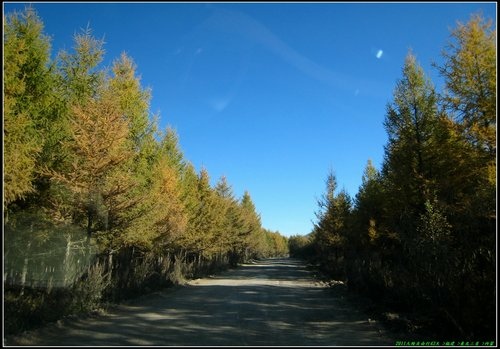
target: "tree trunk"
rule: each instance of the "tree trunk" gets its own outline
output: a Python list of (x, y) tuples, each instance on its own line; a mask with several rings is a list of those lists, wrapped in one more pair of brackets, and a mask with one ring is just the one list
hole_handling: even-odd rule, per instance
[(28, 258), (31, 245), (31, 241), (29, 241), (27, 247), (26, 253), (23, 264), (23, 268), (21, 278), (21, 286), (22, 286), (20, 294), (21, 296), (24, 294), (24, 290), (26, 282), (27, 272), (28, 274), (28, 268), (29, 258)]
[(108, 254), (108, 280), (109, 284), (111, 282), (113, 267), (113, 254), (114, 253), (110, 252)]
[(67, 243), (65, 256), (63, 264), (63, 273), (64, 271), (63, 280), (63, 284), (64, 288), (67, 285), (68, 281), (68, 275), (70, 271), (70, 265), (69, 267), (70, 262), (71, 242), (71, 235), (69, 234), (65, 237), (67, 237)]

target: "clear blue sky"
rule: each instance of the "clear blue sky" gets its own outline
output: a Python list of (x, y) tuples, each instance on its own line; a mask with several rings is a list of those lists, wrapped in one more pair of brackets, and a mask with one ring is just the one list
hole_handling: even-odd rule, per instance
[[(143, 86), (152, 88), (151, 113), (159, 113), (161, 128), (171, 125), (177, 131), (185, 157), (199, 170), (203, 165), (209, 172), (213, 184), (224, 174), (239, 198), (246, 189), (250, 192), (265, 228), (280, 231), (283, 235), (306, 234), (312, 230), (318, 199), (324, 191), (326, 177), (330, 168), (334, 170), (340, 187), (354, 197), (358, 190), (368, 158), (380, 169), (387, 137), (383, 125), (386, 105), (391, 99), (396, 80), (400, 78), (405, 57), (410, 47), (426, 72), (439, 89), (442, 83), (430, 63), (441, 62), (440, 53), (457, 21), (467, 22), (471, 14), (481, 9), (484, 16), (493, 19), (496, 27), (496, 7), (495, 3), (245, 3), (141, 3), (32, 3), (45, 24), (45, 33), (51, 36), (54, 53), (61, 48), (71, 49), (73, 34), (90, 25), (96, 38), (105, 38), (105, 66), (125, 52), (135, 60)], [(24, 8), (24, 4), (4, 3), (4, 12)]]

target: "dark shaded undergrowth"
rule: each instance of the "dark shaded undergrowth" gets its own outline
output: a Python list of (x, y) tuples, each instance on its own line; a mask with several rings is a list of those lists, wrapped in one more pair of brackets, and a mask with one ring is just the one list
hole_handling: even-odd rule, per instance
[(397, 338), (403, 341), (430, 341), (443, 343), (448, 342), (458, 343), (462, 341), (473, 340), (478, 338), (465, 338), (462, 332), (457, 328), (457, 324), (451, 319), (443, 308), (435, 308), (430, 304), (414, 298), (402, 298), (396, 290), (378, 289), (374, 287), (354, 287), (347, 282), (340, 280), (335, 280), (332, 275), (318, 264), (310, 261), (307, 268), (312, 271), (317, 279), (329, 286), (333, 297), (338, 297), (346, 300), (356, 308), (365, 313), (369, 319), (380, 323)]
[(131, 257), (129, 252), (124, 252), (113, 260), (111, 269), (108, 258), (98, 258), (79, 280), (69, 287), (34, 287), (14, 285), (4, 285), (4, 327), (5, 335), (9, 336), (35, 329), (67, 317), (78, 316), (86, 316), (93, 313), (105, 311), (108, 307), (119, 303), (126, 302), (138, 297), (184, 283), (188, 279), (201, 277), (220, 272), (237, 264), (229, 262), (229, 258), (221, 258), (206, 260), (200, 258), (194, 259), (184, 255), (166, 256), (162, 258), (147, 256), (133, 259), (134, 263), (125, 264), (127, 257)]

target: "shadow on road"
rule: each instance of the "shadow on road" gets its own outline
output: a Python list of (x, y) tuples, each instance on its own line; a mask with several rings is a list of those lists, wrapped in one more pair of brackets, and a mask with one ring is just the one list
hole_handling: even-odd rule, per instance
[(328, 290), (316, 283), (301, 262), (291, 259), (272, 259), (245, 265), (210, 278), (194, 280), (187, 285), (173, 292), (159, 293), (143, 297), (130, 304), (117, 306), (107, 315), (69, 321), (59, 326), (53, 325), (15, 339), (6, 345), (118, 345), (122, 346), (151, 345), (173, 346), (192, 345), (260, 345), (264, 346), (343, 345), (393, 345), (394, 341), (379, 327), (368, 321), (367, 317), (342, 299), (334, 298)]

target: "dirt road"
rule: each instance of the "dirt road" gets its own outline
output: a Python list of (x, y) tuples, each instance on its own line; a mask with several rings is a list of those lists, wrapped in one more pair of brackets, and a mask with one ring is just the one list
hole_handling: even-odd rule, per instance
[(394, 345), (395, 341), (379, 325), (368, 320), (368, 316), (359, 311), (350, 303), (334, 295), (320, 283), (314, 280), (311, 274), (300, 261), (292, 259), (269, 259), (253, 264), (246, 264), (213, 277), (190, 281), (188, 285), (164, 292), (160, 292), (135, 300), (129, 304), (116, 306), (105, 315), (98, 315), (82, 319), (67, 320), (58, 325), (53, 324), (20, 337), (8, 339), (4, 345), (119, 346), (193, 346), (202, 345), (219, 346), (226, 345), (245, 346), (297, 346)]

